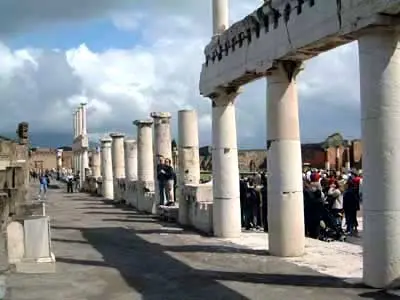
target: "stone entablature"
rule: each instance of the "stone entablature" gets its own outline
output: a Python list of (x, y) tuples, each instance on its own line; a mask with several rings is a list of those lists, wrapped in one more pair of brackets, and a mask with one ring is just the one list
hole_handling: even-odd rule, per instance
[(203, 96), (212, 96), (219, 87), (236, 86), (243, 85), (251, 81), (265, 76), (267, 71), (274, 67), (276, 60), (303, 61), (335, 47), (356, 40), (361, 31), (372, 26), (384, 26), (393, 25), (399, 21), (392, 17), (400, 11), (400, 0), (378, 0), (374, 1), (354, 0), (335, 1), (331, 0), (277, 0), (265, 3), (251, 14), (231, 26), (220, 35), (214, 36), (211, 41), (204, 49), (205, 61), (202, 69), (200, 81), (200, 91)]

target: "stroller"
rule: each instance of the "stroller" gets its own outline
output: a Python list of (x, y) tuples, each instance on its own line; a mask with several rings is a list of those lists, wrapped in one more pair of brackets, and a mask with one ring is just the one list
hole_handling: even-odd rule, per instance
[(347, 239), (342, 227), (341, 221), (342, 217), (341, 213), (336, 214), (332, 213), (330, 209), (325, 205), (322, 211), (320, 225), (320, 235), (319, 239), (328, 242), (337, 240), (343, 242)]

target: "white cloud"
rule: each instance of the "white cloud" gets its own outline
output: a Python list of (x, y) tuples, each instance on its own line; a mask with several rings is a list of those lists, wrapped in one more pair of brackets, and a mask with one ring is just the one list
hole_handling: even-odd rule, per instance
[[(125, 131), (129, 136), (135, 132), (131, 122), (138, 118), (148, 118), (150, 111), (171, 111), (175, 120), (179, 109), (194, 108), (198, 110), (200, 131), (202, 143), (209, 143), (211, 134), (210, 101), (199, 96), (198, 81), (203, 55), (203, 47), (208, 40), (211, 25), (209, 1), (181, 0), (123, 1), (97, 1), (89, 0), (82, 11), (77, 11), (79, 6), (70, 1), (61, 7), (51, 6), (44, 20), (38, 18), (45, 13), (35, 8), (30, 14), (18, 8), (16, 14), (22, 19), (21, 24), (14, 23), (3, 28), (3, 33), (24, 30), (31, 24), (42, 25), (46, 22), (55, 22), (59, 15), (62, 20), (83, 19), (107, 15), (120, 30), (127, 30), (126, 34), (140, 33), (143, 38), (143, 45), (136, 45), (129, 49), (116, 49), (112, 47), (101, 52), (94, 51), (86, 43), (67, 50), (31, 49), (10, 50), (5, 44), (0, 44), (0, 100), (4, 108), (0, 113), (3, 128), (14, 128), (16, 121), (25, 120), (30, 121), (32, 130), (71, 131), (73, 107), (84, 97), (88, 102), (88, 127), (94, 137), (102, 136), (102, 132)], [(340, 131), (349, 136), (358, 136), (359, 130), (357, 49), (355, 43), (320, 56), (307, 63), (299, 79), (300, 106), (302, 135), (306, 140), (319, 139), (335, 131)], [(237, 101), (238, 136), (241, 146), (258, 147), (265, 145), (265, 116), (266, 96), (265, 79), (247, 85)], [(233, 0), (231, 16), (235, 19), (242, 17), (258, 5), (259, 1), (249, 0), (245, 1)], [(97, 2), (98, 6), (93, 12), (89, 7)], [(19, 1), (12, 0), (16, 8)]]

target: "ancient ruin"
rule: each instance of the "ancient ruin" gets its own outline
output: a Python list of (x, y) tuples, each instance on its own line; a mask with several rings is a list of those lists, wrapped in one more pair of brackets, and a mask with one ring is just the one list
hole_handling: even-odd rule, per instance
[(89, 145), (87, 133), (87, 124), (86, 107), (86, 103), (81, 103), (77, 110), (73, 115), (73, 119), (74, 137), (72, 148), (74, 153), (73, 164), (73, 169), (75, 174), (79, 172), (80, 178), (80, 186), (82, 186), (89, 171), (89, 167), (88, 152)]
[[(137, 141), (126, 140), (124, 148), (124, 134), (114, 134), (101, 140), (101, 172), (102, 196), (107, 199), (126, 202), (140, 211), (170, 217), (175, 215), (180, 223), (223, 238), (235, 238), (241, 235), (239, 176), (239, 163), (236, 132), (235, 101), (245, 83), (262, 78), (267, 80), (267, 145), (269, 253), (276, 256), (287, 257), (303, 256), (305, 249), (302, 169), (296, 77), (302, 70), (304, 61), (335, 47), (355, 40), (359, 41), (361, 83), (362, 137), (364, 149), (363, 167), (365, 174), (363, 195), (365, 224), (364, 237), (364, 282), (373, 287), (385, 287), (395, 284), (400, 275), (400, 263), (397, 259), (397, 249), (400, 242), (399, 228), (400, 216), (396, 205), (399, 185), (395, 183), (396, 163), (400, 158), (395, 150), (399, 145), (397, 138), (389, 132), (399, 121), (396, 98), (399, 93), (398, 50), (399, 35), (396, 30), (400, 22), (396, 16), (400, 11), (400, 0), (349, 1), (292, 1), (286, 0), (266, 1), (256, 10), (242, 20), (230, 26), (228, 22), (228, 0), (213, 0), (213, 37), (204, 52), (204, 61), (200, 78), (200, 93), (212, 101), (212, 143), (209, 155), (200, 163), (196, 112), (191, 110), (179, 111), (179, 131), (178, 149), (171, 151), (170, 113), (151, 113), (152, 119), (134, 121), (137, 128)], [(173, 152), (179, 157), (178, 170), (178, 206), (164, 207), (160, 201), (156, 170), (159, 157), (172, 159)], [(327, 169), (342, 167), (349, 168), (360, 143), (349, 143), (333, 135), (322, 145), (318, 145), (321, 158), (319, 162)], [(84, 105), (77, 112), (74, 149), (80, 158), (87, 148), (86, 126)], [(212, 165), (212, 182), (200, 184), (200, 168), (204, 165)], [(77, 171), (83, 169), (79, 157)], [(383, 177), (392, 182), (374, 179)], [(307, 149), (302, 152), (305, 157)]]
[(214, 232), (221, 236), (239, 235), (237, 198), (238, 188), (236, 175), (223, 177), (226, 172), (237, 175), (237, 155), (234, 101), (240, 91), (240, 86), (257, 79), (267, 77), (267, 117), (268, 171), (268, 214), (270, 218), (269, 235), (270, 253), (280, 256), (295, 256), (304, 254), (302, 185), (301, 178), (301, 158), (296, 81), (296, 76), (302, 69), (302, 62), (325, 51), (357, 39), (359, 44), (362, 131), (365, 153), (363, 161), (365, 173), (364, 209), (365, 225), (364, 252), (364, 282), (370, 286), (383, 287), (391, 284), (400, 276), (400, 264), (395, 253), (400, 240), (396, 233), (400, 216), (396, 209), (397, 185), (373, 179), (395, 173), (395, 162), (400, 157), (394, 149), (398, 144), (397, 139), (388, 134), (388, 129), (396, 126), (400, 117), (393, 113), (398, 105), (395, 99), (398, 92), (398, 70), (397, 63), (399, 36), (396, 27), (400, 24), (396, 16), (400, 11), (400, 1), (393, 0), (361, 1), (265, 1), (263, 5), (242, 20), (230, 26), (228, 22), (228, 0), (213, 0), (214, 36), (206, 48), (200, 83), (200, 91), (202, 95), (211, 99), (213, 108), (213, 142), (214, 216), (229, 220), (229, 225), (214, 224)]

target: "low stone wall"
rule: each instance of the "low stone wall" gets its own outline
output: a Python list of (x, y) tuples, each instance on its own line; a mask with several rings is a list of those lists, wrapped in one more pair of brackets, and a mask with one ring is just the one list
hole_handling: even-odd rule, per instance
[[(208, 183), (204, 184), (188, 184), (184, 186), (182, 195), (188, 203), (186, 212), (188, 215), (189, 221), (189, 225), (202, 232), (209, 234), (213, 234), (213, 198), (212, 183)], [(158, 208), (157, 198), (154, 191), (154, 182), (149, 182), (131, 181), (124, 179), (115, 180), (115, 184), (114, 186), (117, 190), (115, 194), (119, 196), (127, 205), (133, 207), (141, 212), (157, 215), (159, 213)], [(93, 178), (88, 178), (86, 185), (85, 191), (94, 195), (101, 195), (101, 180), (96, 180)]]
[(209, 234), (213, 234), (213, 197), (212, 184), (206, 183), (208, 184), (189, 184), (185, 185), (183, 192), (183, 196), (188, 203), (188, 211), (189, 225), (202, 232)]
[[(127, 181), (125, 180), (124, 184), (124, 188), (117, 192), (122, 194), (126, 204), (135, 208), (139, 211), (148, 213), (153, 214), (157, 214), (157, 206), (156, 199), (154, 191), (154, 182)], [(122, 187), (122, 185), (119, 186)]]
[(101, 187), (101, 178), (89, 177), (87, 177), (83, 185), (83, 191), (95, 196), (99, 196), (102, 194)]

